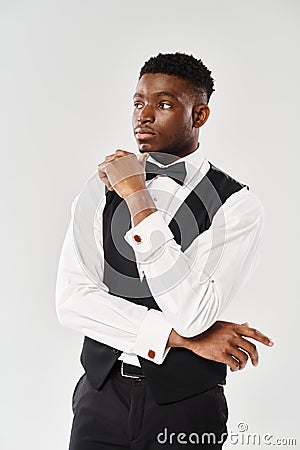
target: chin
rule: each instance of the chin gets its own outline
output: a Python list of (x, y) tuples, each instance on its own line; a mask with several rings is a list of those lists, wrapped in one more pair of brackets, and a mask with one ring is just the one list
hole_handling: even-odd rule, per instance
[(160, 151), (154, 146), (153, 146), (149, 143), (143, 142), (145, 143), (139, 143), (138, 146), (140, 152), (151, 152)]

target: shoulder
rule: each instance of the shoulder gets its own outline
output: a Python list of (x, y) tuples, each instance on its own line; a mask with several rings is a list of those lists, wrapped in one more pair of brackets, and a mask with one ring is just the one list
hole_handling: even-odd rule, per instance
[(249, 190), (249, 186), (245, 183), (239, 181), (228, 173), (212, 164), (209, 160), (209, 169), (206, 175), (210, 180), (221, 196), (225, 198), (229, 196), (233, 193), (245, 187)]
[(259, 197), (245, 187), (234, 193), (226, 200), (218, 212), (218, 215), (224, 216), (226, 225), (230, 224), (234, 227), (244, 230), (254, 227), (262, 228), (265, 220), (265, 213), (263, 205)]
[(71, 207), (72, 214), (75, 218), (86, 221), (86, 219), (93, 221), (95, 216), (98, 211), (104, 207), (105, 203), (105, 184), (100, 180), (98, 175), (98, 171), (96, 171), (85, 181), (76, 197), (73, 199)]

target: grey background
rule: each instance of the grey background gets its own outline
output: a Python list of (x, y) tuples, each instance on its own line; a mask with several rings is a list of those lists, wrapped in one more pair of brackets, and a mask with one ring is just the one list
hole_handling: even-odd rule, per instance
[[(256, 369), (249, 364), (243, 371), (229, 374), (226, 390), (230, 411), (229, 430), (236, 432), (239, 421), (247, 423), (249, 433), (269, 433), (277, 437), (297, 437), (299, 390), (298, 305), (298, 237), (299, 223), (297, 186), (299, 135), (299, 2), (290, 0), (274, 1), (156, 1), (11, 1), (0, 1), (1, 91), (1, 250), (2, 254), (1, 313), (1, 360), (0, 447), (4, 450), (66, 450), (72, 421), (71, 395), (82, 370), (79, 360), (83, 336), (58, 324), (55, 312), (54, 293), (59, 254), (70, 216), (71, 201), (105, 156), (119, 148), (137, 152), (131, 132), (132, 97), (139, 69), (145, 60), (159, 52), (185, 51), (201, 58), (213, 72), (217, 88), (210, 101), (211, 116), (201, 133), (201, 142), (211, 162), (252, 187), (265, 205), (266, 218), (260, 264), (254, 275), (232, 303), (224, 318), (240, 322), (246, 321), (272, 337), (277, 345), (271, 349), (259, 345), (260, 363)], [(255, 447), (229, 444), (225, 448)]]

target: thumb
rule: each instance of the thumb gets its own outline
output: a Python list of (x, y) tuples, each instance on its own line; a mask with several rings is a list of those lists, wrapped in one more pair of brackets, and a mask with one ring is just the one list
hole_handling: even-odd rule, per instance
[(145, 170), (146, 162), (147, 159), (149, 155), (149, 153), (144, 153), (139, 157), (139, 161), (142, 165), (144, 170)]

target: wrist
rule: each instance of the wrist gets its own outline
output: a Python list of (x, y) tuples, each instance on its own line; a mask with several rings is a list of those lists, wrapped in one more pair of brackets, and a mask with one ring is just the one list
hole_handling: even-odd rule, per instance
[(136, 190), (131, 191), (125, 195), (123, 197), (125, 201), (129, 204), (136, 202), (143, 203), (151, 204), (155, 205), (154, 204), (153, 200), (146, 186), (141, 187), (134, 189)]
[(133, 220), (134, 225), (137, 225), (141, 220), (157, 210), (154, 202), (147, 188), (145, 188), (134, 192), (124, 198), (128, 207), (130, 213)]
[(170, 333), (169, 338), (167, 343), (167, 347), (178, 347), (187, 348), (188, 343), (188, 339), (185, 338), (180, 335), (173, 329), (172, 329)]

